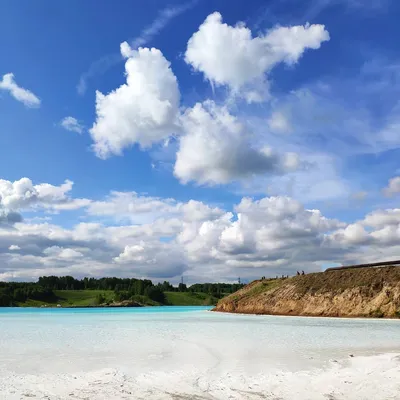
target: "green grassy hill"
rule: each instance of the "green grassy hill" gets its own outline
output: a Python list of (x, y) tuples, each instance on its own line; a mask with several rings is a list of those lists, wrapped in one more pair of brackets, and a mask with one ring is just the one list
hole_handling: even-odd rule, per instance
[(106, 302), (112, 302), (114, 295), (114, 291), (102, 290), (53, 290), (58, 299), (57, 303), (63, 306), (72, 306), (70, 305), (79, 306), (89, 306), (96, 305), (96, 297), (100, 294), (105, 297)]
[(91, 306), (96, 305), (96, 297), (101, 293), (107, 301), (112, 301), (114, 295), (114, 291), (102, 290), (53, 290), (56, 297), (55, 301), (49, 302), (45, 302), (36, 300), (28, 299), (27, 301), (18, 303), (19, 306), (24, 307), (39, 307), (45, 305), (54, 307), (58, 304), (65, 307), (68, 306)]
[[(87, 306), (93, 306), (97, 304), (96, 300), (99, 295), (103, 296), (105, 300), (105, 303), (112, 302), (115, 296), (113, 291), (109, 290), (53, 290), (56, 298), (53, 302), (45, 302), (29, 299), (25, 302), (18, 303), (19, 306), (24, 307), (40, 307), (45, 305), (47, 306), (54, 307), (58, 304), (64, 307), (73, 306), (78, 306), (82, 307)], [(165, 292), (166, 300), (166, 305), (181, 306), (213, 305), (217, 304), (218, 299), (210, 295), (204, 293), (180, 292)], [(133, 300), (134, 300), (143, 305), (153, 306), (162, 305), (144, 296), (134, 296)]]
[(165, 292), (166, 297), (168, 305), (185, 306), (209, 305), (213, 305), (217, 304), (218, 300), (217, 298), (205, 293), (193, 292), (195, 293), (189, 292)]

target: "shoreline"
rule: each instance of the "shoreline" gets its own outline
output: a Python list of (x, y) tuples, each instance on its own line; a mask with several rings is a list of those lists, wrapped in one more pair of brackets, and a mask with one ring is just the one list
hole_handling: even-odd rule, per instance
[(216, 310), (215, 308), (208, 311), (217, 313), (226, 314), (236, 315), (251, 316), (263, 316), (286, 317), (293, 317), (316, 318), (320, 318), (343, 319), (351, 319), (374, 320), (396, 320), (400, 321), (400, 317), (392, 316), (394, 317), (378, 317), (362, 315), (351, 315), (347, 316), (341, 315), (324, 315), (302, 314), (280, 313), (249, 312), (237, 311), (232, 311)]
[[(28, 308), (51, 309), (57, 309), (64, 308), (62, 309), (81, 308), (128, 308), (143, 307), (147, 306), (136, 302), (120, 302), (118, 303), (109, 304), (89, 305), (63, 305), (59, 304), (51, 305), (43, 305), (37, 306), (23, 305), (8, 307), (0, 307), (3, 308)], [(147, 307), (152, 307), (151, 305)]]
[[(26, 309), (44, 310), (48, 309), (49, 310), (72, 309), (91, 309), (112, 308), (110, 309), (117, 308), (162, 308), (191, 308), (196, 307), (207, 308), (211, 306), (193, 305), (142, 305), (134, 306), (126, 305), (100, 306), (96, 305), (94, 306), (88, 305), (84, 306), (78, 305), (76, 306), (64, 306), (60, 307), (54, 306), (0, 306), (0, 310), (15, 309), (23, 310)], [(207, 309), (208, 312), (212, 310)]]
[[(63, 306), (59, 307), (57, 306), (51, 308), (129, 308), (142, 307), (146, 307), (145, 305), (138, 303), (134, 302), (134, 303), (125, 304), (121, 303), (110, 304), (92, 305), (83, 306), (81, 305), (77, 305)], [(50, 308), (48, 307), (40, 307), (43, 308)], [(149, 307), (154, 307), (152, 306), (146, 306)]]

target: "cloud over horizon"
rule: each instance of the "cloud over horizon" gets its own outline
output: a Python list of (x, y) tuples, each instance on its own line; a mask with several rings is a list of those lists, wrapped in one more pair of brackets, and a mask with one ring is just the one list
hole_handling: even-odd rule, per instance
[[(154, 198), (133, 193), (114, 192), (102, 200), (86, 199), (87, 207), (80, 208), (81, 217), (89, 218), (107, 216), (108, 222), (80, 222), (68, 229), (50, 222), (23, 222), (22, 218), (16, 218), (12, 224), (4, 224), (0, 230), (0, 259), (7, 269), (0, 273), (0, 279), (33, 279), (45, 274), (87, 276), (144, 276), (157, 280), (168, 279), (177, 283), (182, 273), (192, 282), (210, 280), (210, 268), (214, 271), (215, 277), (234, 280), (236, 276), (252, 279), (262, 275), (274, 276), (283, 270), (288, 274), (294, 274), (297, 269), (303, 269), (309, 272), (318, 271), (327, 263), (347, 264), (355, 262), (374, 261), (381, 258), (381, 252), (385, 251), (386, 257), (395, 256), (400, 248), (400, 213), (398, 209), (375, 210), (358, 220), (347, 222), (325, 217), (320, 210), (307, 208), (298, 201), (286, 196), (271, 196), (256, 200), (245, 196), (229, 211), (198, 201), (179, 202), (173, 199)], [(31, 206), (38, 211), (46, 211), (52, 202), (55, 206), (66, 201), (66, 193), (71, 186), (59, 188), (49, 184), (31, 185), (28, 180), (18, 180), (12, 191), (10, 185), (6, 196), (2, 195), (3, 205), (13, 205), (16, 213)], [(71, 196), (67, 202), (73, 204), (78, 200)], [(22, 182), (30, 191), (20, 188)]]

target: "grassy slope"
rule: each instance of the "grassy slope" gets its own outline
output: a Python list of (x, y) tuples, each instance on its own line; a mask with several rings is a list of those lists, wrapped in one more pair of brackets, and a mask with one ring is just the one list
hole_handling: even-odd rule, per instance
[(242, 289), (230, 295), (226, 298), (232, 301), (236, 301), (245, 299), (253, 297), (278, 287), (282, 284), (283, 280), (277, 279), (279, 280), (270, 280), (266, 279), (268, 280), (263, 280), (255, 281), (246, 286)]
[[(104, 290), (54, 290), (54, 292), (57, 297), (57, 301), (50, 303), (43, 302), (30, 299), (23, 303), (17, 304), (22, 307), (39, 307), (43, 305), (52, 306), (59, 304), (62, 306), (92, 306), (96, 304), (96, 298), (100, 293), (104, 296), (107, 302), (112, 302), (114, 295), (114, 291)], [(215, 305), (219, 299), (204, 293), (176, 292), (165, 292), (168, 304), (169, 305), (184, 306), (207, 305)], [(160, 305), (160, 304), (151, 300), (144, 296), (135, 296), (133, 300), (145, 305), (154, 306)]]
[(168, 305), (185, 306), (209, 305), (214, 305), (217, 303), (218, 299), (210, 295), (204, 293), (178, 292), (166, 292), (165, 294), (167, 299)]
[(45, 302), (29, 299), (26, 302), (18, 303), (18, 306), (25, 307), (39, 307), (43, 305), (51, 306), (53, 307), (59, 304), (63, 306), (91, 306), (96, 304), (96, 296), (101, 293), (105, 297), (106, 301), (112, 301), (114, 295), (114, 291), (102, 290), (54, 290), (57, 300), (53, 302)]
[(140, 304), (147, 306), (158, 306), (163, 305), (159, 303), (155, 301), (154, 301), (147, 297), (143, 295), (136, 295), (132, 297), (132, 301), (133, 300)]
[(36, 300), (29, 299), (25, 302), (18, 302), (15, 304), (19, 307), (40, 307), (43, 305), (49, 305), (54, 306), (57, 304), (55, 303), (48, 303)]
[(96, 296), (101, 294), (105, 297), (106, 301), (111, 301), (114, 297), (114, 292), (106, 290), (55, 290), (54, 292), (58, 299), (57, 304), (61, 304), (63, 306), (67, 306), (71, 305), (78, 306), (86, 306), (95, 305)]

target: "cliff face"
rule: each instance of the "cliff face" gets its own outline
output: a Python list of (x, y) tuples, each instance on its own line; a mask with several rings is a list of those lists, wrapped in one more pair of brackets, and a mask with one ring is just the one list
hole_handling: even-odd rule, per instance
[(365, 268), (354, 270), (341, 270), (310, 274), (286, 279), (255, 281), (233, 294), (219, 301), (214, 311), (261, 314), (316, 316), (357, 317), (379, 317), (400, 318), (400, 267), (385, 267), (381, 268)]

